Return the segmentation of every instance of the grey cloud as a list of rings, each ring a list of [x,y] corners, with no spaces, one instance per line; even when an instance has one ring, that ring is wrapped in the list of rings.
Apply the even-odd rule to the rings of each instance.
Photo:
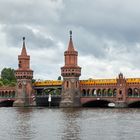
[[[139,28],[140,21],[139,14],[140,16],[139,4],[140,6],[140,1],[136,0],[118,0],[114,1],[110,0],[67,0],[69,1],[63,0],[35,0],[23,0],[25,1],[14,0],[12,1],[9,0],[5,1],[0,1],[0,22],[3,26],[3,30],[2,30],[5,35],[8,46],[19,47],[21,44],[21,39],[24,35],[27,39],[27,45],[33,50],[37,49],[37,52],[40,48],[41,51],[49,49],[50,50],[54,50],[55,54],[46,54],[49,55],[60,56],[58,57],[45,57],[46,53],[39,57],[37,63],[41,60],[44,67],[43,63],[52,63],[45,66],[56,70],[55,67],[55,63],[62,64],[63,52],[67,48],[69,37],[68,32],[71,28],[73,31],[73,38],[74,44],[79,53],[79,57],[86,57],[88,60],[88,56],[92,57],[91,61],[97,59],[99,64],[94,65],[97,67],[96,72],[104,70],[104,66],[109,66],[112,71],[118,71],[119,67],[123,67],[124,65],[130,69],[140,69],[139,64],[140,55],[139,57],[140,47],[139,48],[140,41],[140,26]],[[107,65],[98,66],[102,61]],[[40,32],[33,32],[37,29]],[[57,44],[61,42],[61,47]],[[39,69],[38,68],[38,73],[41,73]],[[52,73],[49,70],[48,73]]]
[[[56,42],[57,41],[55,41],[50,38],[39,32],[38,33],[34,33],[33,30],[23,25],[17,25],[13,26],[7,25],[8,26],[4,26],[2,31],[5,32],[8,46],[13,45],[11,46],[18,47],[19,47],[19,43],[20,45],[22,41],[22,37],[25,36],[28,43],[28,46],[31,48],[39,49],[44,48],[52,48],[57,47]],[[19,42],[18,44],[16,43]],[[46,34],[47,36],[47,33]]]
[[[10,24],[23,24],[25,23],[35,25],[45,25],[48,21],[54,23],[52,22],[57,22],[58,18],[57,12],[61,7],[61,0],[51,1],[53,0],[46,0],[48,1],[42,0],[35,0],[37,1],[32,0],[16,1],[18,0],[10,1],[12,0],[7,0],[5,1],[1,1],[0,4],[0,15],[1,19],[0,22],[4,24],[6,23]],[[10,23],[9,22],[10,20]]]
[[[88,0],[85,2],[84,0],[76,1],[74,5],[71,1],[66,1],[65,3],[65,7],[64,11],[62,15],[62,21],[64,24],[71,24],[77,27],[81,27],[80,26],[89,32],[96,34],[96,36],[100,38],[101,37],[109,39],[117,40],[118,41],[135,42],[139,41],[140,32],[140,28],[139,27],[140,22],[139,13],[140,15],[139,6],[140,2],[135,0],[133,1],[128,0],[120,1],[122,0],[115,1],[107,0],[101,1],[103,0],[96,0],[90,1],[92,0]]]

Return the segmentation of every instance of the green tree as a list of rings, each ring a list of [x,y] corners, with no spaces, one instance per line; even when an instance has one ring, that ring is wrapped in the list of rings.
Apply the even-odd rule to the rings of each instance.
[[[9,83],[9,86],[13,86],[12,87],[16,86],[16,82],[13,81]]]
[[[59,75],[58,80],[61,80],[61,76],[60,77]]]
[[[10,86],[15,86],[16,84],[16,78],[14,73],[14,69],[8,68],[4,68],[1,72],[1,80],[0,81],[1,81],[0,85],[3,86],[3,85]]]
[[[0,82],[0,87],[4,85],[1,79]]]
[[[7,79],[2,79],[3,84],[5,85],[9,85],[10,83],[11,82]]]
[[[37,81],[34,79],[32,79],[32,83],[35,83]]]
[[[14,73],[14,69],[8,68],[4,68],[1,72],[1,79],[4,80],[8,80],[10,82],[15,81],[16,83],[16,78]]]

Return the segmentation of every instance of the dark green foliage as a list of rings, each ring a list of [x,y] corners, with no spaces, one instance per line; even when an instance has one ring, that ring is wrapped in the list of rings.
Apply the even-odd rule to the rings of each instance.
[[[60,77],[59,75],[58,80],[61,80],[61,76]]]
[[[34,79],[32,79],[32,83],[35,83],[37,81]]]
[[[0,85],[1,86],[5,85],[8,86],[15,86],[16,84],[16,78],[14,73],[14,69],[8,68],[4,68],[1,72],[1,77],[0,82],[1,80]]]
[[[4,85],[2,80],[0,78],[0,87]]]

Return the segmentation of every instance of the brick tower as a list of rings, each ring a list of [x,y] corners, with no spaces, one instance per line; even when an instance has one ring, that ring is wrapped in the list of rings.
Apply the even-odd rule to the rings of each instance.
[[[126,90],[126,79],[124,78],[122,73],[121,72],[118,76],[117,81],[117,89],[116,102],[115,106],[118,107],[126,107],[127,106],[126,101],[126,95],[127,91]]]
[[[32,103],[31,95],[32,93],[32,84],[33,72],[30,68],[30,57],[31,56],[27,55],[25,43],[25,37],[23,37],[23,45],[21,53],[22,54],[18,56],[18,68],[15,72],[16,80],[17,78],[16,93],[16,98],[17,98],[13,105],[14,106],[30,106]]]
[[[79,107],[80,105],[80,92],[79,81],[79,77],[81,74],[81,67],[78,66],[77,61],[78,52],[74,49],[72,38],[72,31],[70,31],[70,39],[67,51],[64,52],[65,60],[65,64],[62,68],[61,66],[61,74],[63,77],[62,94],[61,102],[60,103],[60,107]]]

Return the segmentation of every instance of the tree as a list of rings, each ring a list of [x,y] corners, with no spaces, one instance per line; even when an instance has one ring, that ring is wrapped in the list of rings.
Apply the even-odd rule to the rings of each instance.
[[[8,80],[10,82],[16,82],[16,78],[14,73],[14,69],[8,68],[4,68],[1,72],[1,79],[4,80]]]
[[[32,79],[32,83],[35,83],[37,81],[34,79]]]
[[[3,84],[5,85],[9,85],[10,83],[11,82],[7,79],[2,79]]]
[[[59,75],[58,80],[61,80],[61,76],[60,77]]]
[[[0,86],[5,86],[3,85],[10,86],[15,86],[16,84],[16,78],[14,73],[14,69],[8,68],[4,68],[1,72]]]
[[[0,79],[0,87],[4,85],[2,81]]]

